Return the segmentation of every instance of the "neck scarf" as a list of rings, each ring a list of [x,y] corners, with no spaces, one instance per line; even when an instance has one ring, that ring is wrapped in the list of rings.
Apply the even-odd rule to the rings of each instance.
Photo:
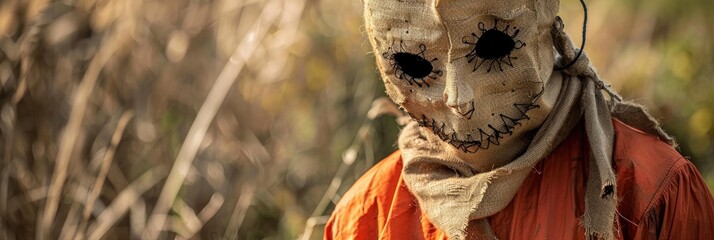
[[[552,111],[536,133],[526,151],[508,164],[486,172],[477,172],[463,161],[445,151],[446,144],[432,133],[412,122],[402,132],[399,139],[399,146],[402,152],[404,161],[403,174],[405,182],[418,201],[421,207],[429,219],[452,239],[466,239],[467,235],[466,229],[470,221],[475,220],[481,229],[475,233],[482,236],[471,236],[491,239],[495,238],[486,218],[498,212],[508,205],[532,168],[562,142],[582,117],[591,150],[591,157],[585,197],[585,214],[580,219],[589,239],[614,239],[613,224],[615,220],[616,200],[615,175],[611,166],[614,140],[611,109],[619,109],[614,102],[620,100],[619,96],[601,81],[585,55],[582,55],[572,67],[563,72],[564,76],[561,91]],[[553,37],[561,57],[560,63],[570,63],[575,57],[576,53],[570,40],[564,32],[562,22],[556,21],[554,25]],[[613,104],[608,105],[602,90],[609,94]]]

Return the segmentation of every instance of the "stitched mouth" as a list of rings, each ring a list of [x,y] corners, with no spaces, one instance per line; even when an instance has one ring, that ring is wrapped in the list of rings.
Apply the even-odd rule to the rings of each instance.
[[[541,107],[534,102],[543,94],[543,89],[533,99],[530,103],[515,103],[511,106],[517,110],[517,114],[510,116],[502,113],[498,114],[501,124],[498,128],[489,123],[486,128],[477,128],[459,136],[455,130],[451,129],[447,129],[446,123],[438,121],[435,119],[422,114],[418,117],[412,114],[407,112],[411,118],[415,120],[422,127],[430,129],[438,138],[467,153],[474,153],[481,149],[487,149],[493,145],[497,146],[501,144],[500,140],[507,136],[512,135],[515,128],[522,125],[522,121],[531,119],[528,115],[528,111]],[[467,112],[469,120],[475,110],[473,108]],[[467,115],[459,112],[463,116]]]
[[[461,105],[456,108],[455,109],[456,112],[468,120],[470,120],[472,117],[475,111],[474,101],[471,101],[471,102],[464,104]]]

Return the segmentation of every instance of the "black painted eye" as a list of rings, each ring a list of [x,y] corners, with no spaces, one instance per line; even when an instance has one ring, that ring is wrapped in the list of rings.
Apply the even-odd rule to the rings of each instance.
[[[423,78],[427,76],[432,72],[433,68],[431,62],[418,55],[406,52],[398,52],[393,55],[394,60],[400,69],[406,74],[414,78]]]
[[[475,61],[473,71],[475,71],[485,62],[490,62],[487,72],[490,72],[494,66],[497,66],[500,71],[503,71],[503,64],[513,67],[512,59],[518,59],[510,55],[514,50],[522,48],[526,44],[521,41],[516,39],[520,31],[514,27],[512,28],[513,34],[509,35],[510,25],[506,25],[503,30],[498,29],[498,19],[494,19],[494,27],[486,30],[484,22],[480,22],[478,26],[481,31],[481,35],[480,36],[475,33],[470,34],[477,40],[474,43],[467,40],[468,36],[463,38],[462,41],[466,44],[473,45],[473,49],[466,56],[470,64]]]
[[[512,37],[506,34],[501,31],[494,29],[490,29],[483,33],[483,34],[476,43],[476,45],[474,49],[476,54],[480,57],[487,60],[501,58],[508,55],[515,47],[515,42]],[[516,35],[518,32],[516,30]]]
[[[423,43],[419,47],[420,52],[413,53],[406,50],[402,41],[400,41],[400,50],[396,51],[394,47],[390,47],[387,52],[383,53],[382,56],[387,59],[391,60],[390,66],[392,70],[397,78],[407,80],[410,85],[416,84],[419,87],[425,86],[429,87],[430,85],[427,79],[436,79],[437,77],[442,75],[442,71],[434,69],[433,62],[439,59],[435,58],[430,61],[425,58],[424,54],[426,51],[426,47]]]

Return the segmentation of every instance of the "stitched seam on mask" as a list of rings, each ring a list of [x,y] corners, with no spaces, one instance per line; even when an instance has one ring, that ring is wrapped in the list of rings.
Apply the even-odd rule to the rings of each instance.
[[[454,45],[452,39],[451,34],[449,31],[446,21],[443,21],[440,12],[439,12],[437,7],[438,1],[434,1],[433,4],[433,9],[435,13],[437,19],[441,24],[443,28],[443,30],[446,34],[448,43],[447,58],[447,63],[451,63],[453,60],[452,54]]]
[[[499,129],[490,124],[485,128],[477,128],[478,134],[478,140],[474,140],[470,133],[466,133],[466,139],[463,140],[458,138],[456,131],[452,129],[450,135],[446,131],[446,124],[438,121],[423,114],[418,118],[412,114],[407,112],[408,115],[413,119],[422,127],[429,128],[438,137],[456,148],[468,153],[474,153],[481,149],[487,149],[492,145],[500,145],[500,139],[503,139],[505,134],[512,135],[515,128],[520,125],[523,120],[529,120],[528,111],[541,107],[534,102],[544,93],[544,87],[533,99],[530,103],[515,103],[511,105],[519,112],[520,116],[513,117],[500,113],[499,116],[503,124],[503,129]]]

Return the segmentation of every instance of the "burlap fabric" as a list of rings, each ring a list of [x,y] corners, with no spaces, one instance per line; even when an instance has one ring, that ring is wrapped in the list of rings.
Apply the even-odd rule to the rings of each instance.
[[[494,214],[502,209],[511,201],[521,184],[533,167],[567,137],[573,127],[584,115],[586,128],[593,151],[593,156],[586,200],[586,213],[583,218],[583,224],[591,235],[596,235],[607,239],[612,238],[612,225],[616,203],[614,196],[614,174],[609,164],[612,153],[613,133],[609,111],[603,96],[595,86],[593,79],[586,76],[581,79],[567,74],[554,109],[533,138],[525,153],[504,166],[487,172],[477,173],[461,160],[445,151],[448,146],[426,129],[420,128],[414,123],[407,126],[400,135],[399,144],[405,162],[403,173],[407,185],[417,198],[425,213],[436,226],[444,231],[453,239],[466,239],[466,226],[472,220],[482,221],[478,226],[487,226],[485,218]],[[583,57],[575,66],[585,75],[591,68],[587,64],[587,58]],[[608,188],[609,193],[604,195],[601,189]],[[480,231],[486,233],[491,231]]]
[[[582,114],[582,108],[578,103],[584,88],[580,81],[567,79],[555,107],[557,114],[553,114],[545,122],[536,135],[525,153],[506,165],[487,172],[478,172],[459,158],[445,151],[449,146],[425,128],[419,127],[414,121],[403,129],[399,139],[399,145],[404,162],[403,175],[405,182],[410,190],[416,197],[422,209],[432,223],[447,234],[452,239],[466,239],[466,228],[470,220],[477,220],[477,227],[488,227],[486,217],[493,215],[509,204],[523,181],[534,166],[567,136]],[[489,229],[477,230],[482,233],[491,233]],[[491,239],[495,236],[478,236]],[[476,239],[473,235],[468,239]]]

